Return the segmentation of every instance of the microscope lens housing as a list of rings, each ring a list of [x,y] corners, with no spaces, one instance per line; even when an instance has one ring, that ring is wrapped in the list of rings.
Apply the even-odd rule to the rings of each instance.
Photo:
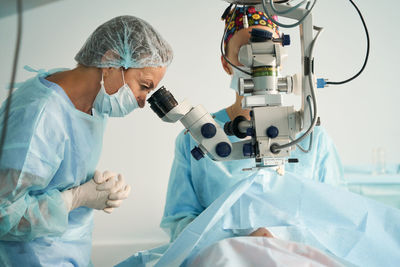
[[[171,110],[178,105],[178,103],[175,99],[173,95],[163,86],[160,88],[147,100],[150,105],[151,109],[161,118],[162,118]]]

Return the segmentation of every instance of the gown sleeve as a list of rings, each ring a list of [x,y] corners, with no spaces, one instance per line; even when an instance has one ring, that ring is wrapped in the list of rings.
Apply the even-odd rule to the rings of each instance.
[[[59,168],[62,161],[66,139],[60,120],[52,111],[39,103],[33,105],[18,107],[18,101],[11,110],[8,122],[7,135],[0,163],[0,240],[11,241],[27,241],[44,236],[59,236],[66,230],[68,223],[68,212],[59,190],[55,189],[50,190],[46,189]],[[4,113],[2,109],[0,117],[3,117]]]
[[[333,185],[339,185],[344,178],[343,166],[341,161],[337,150],[335,145],[332,140],[323,128],[320,127],[318,135],[318,139],[317,146],[318,148],[315,167],[314,172],[314,179],[319,181],[325,183]]]

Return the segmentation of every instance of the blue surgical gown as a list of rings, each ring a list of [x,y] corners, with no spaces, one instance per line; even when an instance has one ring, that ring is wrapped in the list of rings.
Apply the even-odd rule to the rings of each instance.
[[[175,240],[179,233],[217,198],[222,194],[230,187],[253,173],[249,171],[243,171],[243,168],[254,167],[254,159],[221,162],[213,161],[208,156],[198,161],[192,157],[190,152],[197,144],[191,136],[182,132],[176,139],[175,155],[170,175],[164,214],[162,219],[161,226],[171,235],[171,241]],[[291,158],[298,158],[300,163],[289,163],[285,165],[285,170],[296,174],[304,178],[334,185],[338,183],[343,177],[343,168],[334,144],[322,127],[315,127],[313,137],[313,144],[310,153],[304,153],[297,149],[291,154]],[[214,114],[215,121],[222,126],[230,120],[224,109]],[[309,143],[309,136],[300,143],[302,147],[307,148]],[[240,141],[235,137],[229,137],[232,142]],[[271,175],[277,175],[275,172]]]
[[[105,124],[107,118],[100,114],[94,113],[90,115],[77,110],[61,87],[44,79],[50,73],[40,72],[37,76],[26,81],[13,93],[11,109],[9,114],[7,134],[0,166],[0,256],[1,266],[90,266],[91,238],[93,219],[93,210],[86,207],[80,207],[69,212],[61,196],[61,192],[84,183],[92,178],[100,155]],[[5,105],[3,105],[0,115],[3,119]]]

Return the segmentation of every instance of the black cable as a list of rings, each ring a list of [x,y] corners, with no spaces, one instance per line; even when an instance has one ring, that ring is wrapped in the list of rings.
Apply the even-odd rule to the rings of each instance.
[[[12,100],[12,94],[14,87],[19,54],[21,41],[22,31],[22,0],[17,0],[16,4],[17,8],[17,40],[15,46],[15,52],[14,56],[12,72],[10,85],[8,97],[6,101],[5,110],[4,114],[3,127],[0,142],[0,162],[1,162],[5,140],[6,138],[8,122],[10,109]]]
[[[366,24],[362,15],[359,9],[352,0],[349,0],[356,10],[360,17],[366,34],[367,40],[367,47],[366,56],[362,67],[357,74],[356,74],[352,77],[346,80],[338,82],[329,82],[328,80],[327,84],[336,85],[343,84],[351,81],[356,78],[363,72],[365,68],[369,57],[370,45],[370,40],[368,30]]]

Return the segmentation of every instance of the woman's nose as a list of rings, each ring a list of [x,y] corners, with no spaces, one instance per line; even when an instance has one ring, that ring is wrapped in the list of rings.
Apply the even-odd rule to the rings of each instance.
[[[145,106],[146,100],[146,96],[142,97],[139,97],[138,102],[140,108],[143,108]]]

